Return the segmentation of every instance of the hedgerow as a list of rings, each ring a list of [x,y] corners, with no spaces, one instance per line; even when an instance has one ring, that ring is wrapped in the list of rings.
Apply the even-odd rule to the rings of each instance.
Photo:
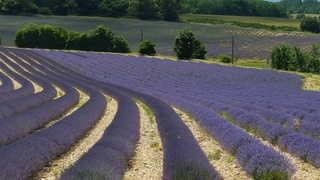
[[[111,29],[106,27],[103,25],[99,25],[94,29],[87,32],[82,33],[74,32],[68,32],[65,28],[61,27],[52,26],[46,25],[39,25],[31,23],[16,32],[14,40],[16,46],[26,48],[35,48],[54,49],[83,50],[87,51],[108,52],[116,52],[125,53],[130,52],[127,40],[122,36],[116,36]]]

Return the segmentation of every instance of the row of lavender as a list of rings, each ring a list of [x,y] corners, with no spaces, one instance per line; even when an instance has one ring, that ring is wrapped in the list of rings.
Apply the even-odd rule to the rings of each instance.
[[[213,168],[188,129],[182,122],[178,115],[166,104],[159,100],[150,96],[109,84],[101,83],[88,79],[55,64],[42,57],[31,52],[13,49],[0,49],[5,56],[1,58],[8,64],[18,69],[17,64],[34,76],[58,86],[65,91],[65,95],[22,112],[1,120],[4,128],[0,132],[2,143],[0,149],[2,162],[0,164],[0,177],[4,179],[22,179],[27,177],[75,143],[96,121],[100,116],[105,106],[105,99],[96,89],[109,95],[118,101],[119,108],[113,121],[97,144],[92,147],[77,163],[63,174],[61,179],[98,178],[121,179],[127,167],[127,163],[133,155],[136,144],[139,138],[139,113],[134,101],[128,95],[138,98],[152,108],[156,116],[163,142],[165,155],[163,179],[179,178],[184,176],[207,179],[220,179],[220,176]],[[64,107],[68,99],[73,103],[72,96],[78,101],[78,93],[74,90],[73,85],[90,95],[90,100],[78,110],[49,127],[34,131],[41,128],[57,115],[61,115],[60,107]],[[47,112],[52,109],[53,113]],[[119,92],[120,88],[124,93]]]
[[[111,84],[99,83],[64,68],[55,63],[50,60],[44,61],[46,59],[41,56],[41,63],[51,63],[51,69],[54,69],[61,74],[60,69],[65,69],[68,73],[66,75],[90,84],[108,94],[118,94],[117,100],[120,106],[113,122],[108,128],[104,134],[102,139],[84,156],[62,176],[62,179],[86,178],[105,177],[103,178],[121,179],[124,172],[127,166],[126,164],[133,155],[135,144],[139,136],[138,127],[138,121],[137,114],[137,110],[133,108],[133,100],[122,94],[119,90],[121,90],[126,94],[139,99],[151,108],[155,116],[162,141],[164,151],[163,168],[163,179],[177,179],[185,177],[191,178],[210,179],[221,179],[220,175],[216,172],[197,143],[189,129],[183,123],[179,116],[174,112],[172,108],[160,100],[145,94]]]
[[[58,155],[66,150],[81,137],[97,121],[104,109],[106,102],[104,96],[97,91],[76,83],[68,82],[72,84],[90,95],[90,100],[75,112],[51,126],[47,128],[42,128],[56,117],[60,116],[78,101],[79,95],[75,89],[61,80],[64,78],[57,76],[53,76],[42,73],[22,62],[23,60],[12,54],[6,49],[1,49],[1,60],[12,69],[20,74],[24,77],[42,86],[42,91],[37,93],[21,97],[7,102],[9,103],[17,101],[22,103],[27,104],[26,109],[22,110],[2,119],[1,120],[1,129],[0,134],[1,144],[0,153],[1,151],[0,175],[1,179],[22,179],[27,177]],[[53,83],[66,92],[65,95],[57,99],[53,99],[52,95],[48,94],[48,87],[53,87]],[[32,102],[36,100],[41,101],[38,103],[30,104],[23,99],[28,99]],[[8,72],[7,72],[11,78],[18,80]],[[13,91],[20,91],[23,87]],[[75,131],[70,131],[72,127]],[[47,92],[47,96],[43,95]],[[20,103],[20,106],[25,107]],[[56,93],[55,87],[54,92]]]
[[[193,114],[214,137],[218,139],[224,148],[237,155],[239,162],[250,175],[258,176],[269,170],[285,172],[287,176],[293,172],[293,168],[285,158],[273,150],[266,147],[246,133],[234,126],[246,127],[253,129],[259,128],[259,134],[263,136],[272,135],[273,128],[279,130],[273,138],[265,138],[275,143],[279,142],[279,146],[298,156],[298,151],[303,151],[307,154],[309,162],[317,166],[318,157],[317,152],[318,148],[311,152],[311,146],[317,147],[318,140],[301,133],[294,123],[297,117],[302,122],[310,114],[317,116],[320,96],[316,93],[301,91],[301,79],[297,76],[266,70],[252,70],[233,67],[226,67],[215,65],[209,65],[151,59],[144,57],[137,57],[107,54],[83,53],[73,53],[46,51],[35,51],[52,59],[80,73],[101,81],[114,84],[158,97],[167,101]],[[234,117],[234,125],[221,118],[218,114],[224,112]],[[294,144],[299,139],[309,139],[303,144],[310,148],[306,151]],[[256,126],[244,124],[237,120],[240,115]],[[288,122],[279,121],[278,117],[284,118]],[[310,120],[309,122],[317,126],[317,122]],[[287,141],[288,137],[296,137],[291,141]],[[287,116],[288,112],[293,113]],[[250,117],[249,121],[246,116]]]

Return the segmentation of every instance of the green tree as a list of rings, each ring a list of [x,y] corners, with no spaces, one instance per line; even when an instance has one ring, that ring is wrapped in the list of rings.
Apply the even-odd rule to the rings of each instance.
[[[37,48],[38,46],[38,42],[40,31],[40,29],[38,25],[31,23],[18,30],[15,34],[14,41],[17,47],[22,47]]]
[[[313,44],[311,49],[309,53],[308,52],[307,61],[306,65],[307,63],[306,72],[314,73],[319,74],[320,74],[320,45]]]
[[[156,44],[151,42],[150,40],[145,40],[139,43],[139,52],[140,54],[151,55],[155,55],[156,53],[156,52],[155,48]]]
[[[102,16],[103,15],[110,17],[118,17],[123,16],[127,14],[127,10],[129,6],[129,4],[127,0],[104,0],[100,2],[99,7],[99,12]]]
[[[298,47],[294,46],[293,47],[288,45],[280,45],[275,47],[274,47],[271,52],[271,67],[277,69],[283,70],[298,71],[305,72],[307,68],[306,63],[306,56]]]
[[[37,13],[38,7],[34,4],[33,0],[1,0],[0,3],[0,9],[3,13],[10,14],[14,14],[31,13]]]
[[[112,52],[123,53],[129,53],[130,51],[129,45],[128,41],[122,36],[118,35],[114,37],[113,47]]]
[[[111,29],[106,27],[103,25],[99,25],[94,29],[89,32],[88,36],[89,46],[89,50],[101,52],[108,52],[112,51],[113,47],[114,39],[114,34]]]
[[[161,19],[165,20],[166,21],[174,21],[179,20],[179,14],[181,13],[182,9],[182,0],[158,0],[159,7],[159,11],[161,15]]]
[[[206,56],[207,50],[205,48],[204,43],[197,39],[195,39],[194,44],[194,52],[193,50],[192,58],[199,59],[205,59],[205,54]]]
[[[174,42],[174,51],[176,52],[178,59],[191,59],[192,57],[197,58],[204,59],[205,57],[206,51],[203,44],[199,40],[195,38],[194,33],[188,28],[183,28],[185,29],[181,30],[179,34],[175,37]]]
[[[131,15],[141,19],[158,19],[159,17],[159,11],[157,8],[157,6],[155,0],[130,0],[129,3],[128,13]]]
[[[39,28],[38,45],[37,43],[38,48],[55,49],[65,49],[66,45],[66,42],[68,38],[68,34],[67,30],[62,27],[55,27],[47,25],[45,26],[40,26]]]
[[[319,22],[317,18],[315,17],[307,17],[305,18],[301,21],[300,28],[302,31],[307,31],[315,33],[318,33],[319,31]]]
[[[66,40],[66,45],[65,49],[70,50],[80,50],[79,44],[80,34],[79,32],[69,32],[68,35],[67,42]]]
[[[98,8],[100,0],[74,0],[76,1],[77,9],[78,13],[81,15],[97,15],[98,13]]]

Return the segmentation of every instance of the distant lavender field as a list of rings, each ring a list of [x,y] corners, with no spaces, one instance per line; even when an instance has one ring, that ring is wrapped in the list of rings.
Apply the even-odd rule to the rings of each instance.
[[[163,55],[175,56],[173,49],[173,40],[180,30],[186,27],[190,28],[195,34],[195,36],[205,43],[208,51],[207,57],[216,57],[222,53],[231,55],[232,47],[232,37],[236,38],[234,52],[236,58],[251,58],[264,59],[268,58],[272,47],[285,43],[297,46],[304,50],[310,49],[312,43],[320,43],[320,36],[318,35],[296,32],[287,32],[273,31],[224,25],[209,25],[189,23],[179,22],[145,21],[130,19],[105,18],[99,17],[53,17],[49,16],[41,17],[13,16],[8,16],[0,15],[1,26],[0,27],[0,36],[2,36],[2,46],[15,46],[13,41],[14,35],[17,30],[30,22],[40,24],[47,24],[55,26],[61,26],[71,31],[85,32],[101,24],[111,28],[116,34],[121,35],[128,39],[131,50],[137,51],[139,42],[141,41],[141,30],[143,30],[143,39],[148,39],[157,44],[156,49],[158,54]]]

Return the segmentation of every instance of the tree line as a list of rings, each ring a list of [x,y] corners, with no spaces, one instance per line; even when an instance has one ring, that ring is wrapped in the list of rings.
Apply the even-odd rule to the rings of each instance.
[[[320,74],[320,45],[318,44],[312,44],[312,46],[310,50],[305,52],[301,51],[299,47],[282,44],[283,45],[276,46],[272,49],[271,54],[271,67],[275,69],[281,70],[292,71],[304,72],[309,73]]]
[[[128,42],[124,37],[119,35],[115,35],[111,29],[106,27],[103,25],[99,25],[94,29],[87,32],[80,33],[78,32],[68,31],[64,28],[59,26],[41,25],[30,23],[17,31],[15,34],[14,41],[17,47],[26,48],[35,48],[56,49],[79,50],[89,51],[104,52],[112,52],[125,53],[130,52]]]
[[[320,2],[317,0],[283,0],[279,2],[283,7],[287,9],[287,11],[291,14],[320,14]]]
[[[262,0],[184,0],[184,7],[183,9],[185,13],[204,14],[232,15],[247,16],[253,16],[274,17],[288,17],[287,13],[285,8],[278,3],[270,2]]]
[[[286,9],[278,3],[274,3],[261,0],[0,0],[0,14],[32,14],[55,15],[72,15],[95,16],[120,17],[125,16],[133,16],[142,19],[160,19],[170,21],[174,21],[179,20],[179,15],[183,13],[210,14],[233,15],[258,16],[281,17],[287,17]]]

